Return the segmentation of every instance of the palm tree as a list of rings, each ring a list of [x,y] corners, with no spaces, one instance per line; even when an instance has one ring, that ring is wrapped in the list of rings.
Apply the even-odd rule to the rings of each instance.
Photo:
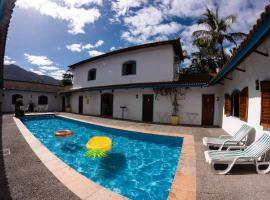
[[[227,61],[228,57],[224,50],[224,43],[233,43],[237,47],[237,41],[242,38],[246,36],[246,34],[239,32],[229,32],[231,29],[231,25],[236,21],[236,16],[230,15],[223,19],[219,17],[218,8],[217,8],[215,13],[208,8],[206,8],[206,12],[201,15],[197,22],[198,25],[204,25],[206,29],[202,30],[198,30],[193,33],[193,44],[199,48],[206,48],[209,53],[214,54],[210,56],[212,57],[221,58],[221,64],[223,64]]]

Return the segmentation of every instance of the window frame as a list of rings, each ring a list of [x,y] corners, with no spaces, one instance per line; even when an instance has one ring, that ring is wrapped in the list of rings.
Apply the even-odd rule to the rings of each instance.
[[[261,81],[261,110],[260,125],[264,127],[265,128],[270,128],[270,109],[269,111],[270,103],[270,81]]]
[[[122,76],[136,75],[136,69],[137,71],[136,67],[137,69],[137,64],[135,60],[131,60],[124,62],[122,65]],[[132,69],[127,70],[128,65],[132,65],[131,68]],[[130,71],[128,74],[127,71]]]
[[[96,68],[93,68],[88,71],[88,75],[87,80],[90,81],[96,80],[96,70],[97,72]]]
[[[38,105],[48,105],[48,96],[44,95],[40,95],[39,97],[38,95]],[[41,99],[43,98],[47,100],[46,101]],[[45,103],[43,102],[44,101],[45,101]]]

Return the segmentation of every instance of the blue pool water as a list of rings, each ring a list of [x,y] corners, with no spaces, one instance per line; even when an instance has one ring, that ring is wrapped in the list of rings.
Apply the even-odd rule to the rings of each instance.
[[[167,199],[175,173],[180,155],[183,138],[144,134],[143,133],[127,131],[99,126],[76,121],[50,115],[51,116],[29,116],[21,118],[22,121],[30,131],[36,137],[53,153],[71,167],[90,179],[107,188],[122,195],[135,200],[150,199]],[[86,151],[85,145],[90,138],[98,135],[111,137],[113,144],[112,150],[108,153],[108,157],[99,159],[87,158],[84,155]],[[73,131],[74,135],[70,138],[60,139],[54,137],[54,132],[61,129],[68,129]]]

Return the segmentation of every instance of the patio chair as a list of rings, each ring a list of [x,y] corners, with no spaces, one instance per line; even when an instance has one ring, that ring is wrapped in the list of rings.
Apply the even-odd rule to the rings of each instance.
[[[24,111],[27,112],[29,111],[29,104],[25,105],[27,106],[24,106]]]
[[[253,142],[250,146],[245,147],[244,146],[242,150],[238,150],[232,151],[228,150],[224,151],[220,150],[212,150],[206,151],[204,152],[206,160],[211,166],[212,171],[217,174],[227,174],[232,168],[235,164],[253,164],[256,166],[256,170],[258,174],[265,174],[269,172],[270,170],[270,162],[268,158],[267,157],[267,152],[269,151],[270,147],[270,137],[269,133],[264,132],[262,136],[257,140]],[[227,165],[227,168],[223,170],[218,170],[214,167],[217,165]],[[263,165],[266,169],[260,169]]]
[[[44,113],[45,112],[48,112],[48,104],[46,104],[43,108]]]
[[[248,140],[248,136],[251,135],[252,132],[255,133],[255,129],[253,127],[249,126],[246,124],[245,124],[241,126],[241,128],[232,136],[226,135],[222,135],[218,137],[204,137],[202,140],[204,145],[208,147],[206,148],[213,147],[217,147],[220,149],[222,149],[223,147],[236,146],[234,147],[240,146],[238,147],[245,146]]]

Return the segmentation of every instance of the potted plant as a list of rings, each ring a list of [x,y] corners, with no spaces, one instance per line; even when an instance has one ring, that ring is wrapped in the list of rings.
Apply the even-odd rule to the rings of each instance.
[[[174,125],[178,125],[179,121],[178,110],[178,105],[179,107],[177,100],[177,92],[174,92],[174,98],[172,102],[173,110],[171,117],[171,124]]]
[[[21,106],[24,106],[23,101],[23,99],[22,98],[18,98],[17,100],[16,98],[15,107],[15,117],[25,116],[24,115],[24,110],[21,110]]]
[[[67,105],[65,110],[67,111],[65,112],[71,112],[71,106],[69,105]]]

